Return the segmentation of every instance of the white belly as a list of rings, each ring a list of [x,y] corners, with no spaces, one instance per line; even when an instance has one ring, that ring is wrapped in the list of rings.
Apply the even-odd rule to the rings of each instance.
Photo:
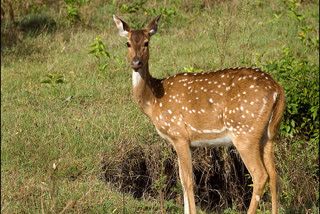
[[[214,146],[231,146],[233,145],[232,140],[230,136],[231,135],[226,135],[220,138],[205,140],[199,140],[191,141],[191,146],[194,147]]]

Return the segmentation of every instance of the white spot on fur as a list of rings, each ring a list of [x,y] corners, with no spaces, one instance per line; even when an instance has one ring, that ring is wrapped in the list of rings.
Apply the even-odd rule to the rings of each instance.
[[[273,95],[274,102],[275,100],[276,102],[277,95],[278,95],[276,91]]]

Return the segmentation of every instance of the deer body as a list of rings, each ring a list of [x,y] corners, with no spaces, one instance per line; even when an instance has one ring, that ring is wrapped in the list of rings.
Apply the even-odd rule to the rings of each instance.
[[[254,189],[248,213],[255,213],[265,185],[269,177],[272,200],[272,212],[277,214],[276,187],[276,174],[273,159],[273,140],[276,134],[285,106],[285,100],[284,93],[280,85],[267,74],[258,69],[250,68],[234,68],[221,70],[214,72],[192,73],[181,73],[161,80],[154,78],[150,75],[148,65],[149,53],[148,44],[151,36],[156,33],[158,23],[161,14],[143,30],[133,30],[122,20],[114,16],[114,20],[121,35],[128,38],[129,57],[133,71],[132,80],[134,98],[142,112],[150,118],[159,134],[173,144],[178,156],[179,172],[184,194],[184,213],[196,213],[193,188],[192,169],[190,146],[209,146],[234,145],[240,154],[253,179]]]

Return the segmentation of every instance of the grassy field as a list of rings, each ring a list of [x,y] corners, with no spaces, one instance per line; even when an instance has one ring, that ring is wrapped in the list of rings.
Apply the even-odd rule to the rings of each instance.
[[[285,88],[289,104],[284,121],[292,115],[302,115],[300,111],[294,112],[289,109],[302,105],[300,100],[293,104],[290,88],[291,74],[279,72],[284,68],[293,73],[303,66],[311,71],[305,84],[317,81],[319,66],[319,40],[315,40],[319,33],[319,1],[242,1],[238,0],[226,1],[140,1],[132,3],[124,1],[78,1],[73,4],[64,2],[43,4],[31,1],[29,9],[24,8],[27,1],[13,3],[16,17],[17,29],[11,28],[7,15],[1,25],[1,213],[183,213],[183,203],[181,186],[177,181],[177,168],[176,157],[171,146],[159,137],[148,118],[141,113],[134,102],[131,89],[131,70],[128,64],[125,39],[120,37],[111,15],[116,14],[135,27],[143,26],[159,13],[163,13],[158,32],[151,40],[150,72],[154,77],[161,78],[185,71],[214,70],[231,67],[260,67],[274,75],[282,84],[288,84]],[[279,213],[319,213],[319,164],[318,151],[319,141],[318,122],[317,97],[311,97],[306,101],[311,104],[302,111],[306,112],[313,110],[312,116],[283,123],[275,154],[280,184]],[[226,182],[244,186],[226,200],[228,193],[210,184],[223,197],[216,202],[206,202],[201,192],[204,188],[197,187],[197,205],[200,213],[237,213],[246,210],[252,189],[250,177],[245,175],[244,181],[238,181],[230,177]],[[212,150],[198,149],[193,152],[196,175],[215,172],[226,173],[226,169],[242,162],[228,161],[229,153],[235,160],[237,155],[233,149],[220,149],[217,158],[208,160],[205,155],[212,154]],[[267,190],[259,209],[259,213],[270,213],[270,194]],[[309,90],[318,91],[318,84],[315,89],[299,83],[302,77],[296,76],[296,84],[292,83],[295,90],[307,90],[306,95],[311,94]],[[98,57],[88,53],[93,48],[88,46],[99,41],[105,45],[96,51]],[[75,16],[60,4],[80,9]],[[224,167],[218,170],[212,166],[207,167],[205,163],[223,163]]]

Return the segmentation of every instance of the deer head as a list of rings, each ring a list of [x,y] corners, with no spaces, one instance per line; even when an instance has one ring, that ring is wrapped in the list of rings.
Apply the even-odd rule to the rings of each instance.
[[[161,14],[160,14],[147,25],[145,29],[141,30],[135,30],[131,28],[128,24],[113,14],[113,18],[119,31],[120,36],[127,38],[128,55],[130,62],[131,68],[136,72],[142,69],[148,65],[149,55],[149,42],[152,35],[156,34],[158,25],[158,21],[160,20]]]

